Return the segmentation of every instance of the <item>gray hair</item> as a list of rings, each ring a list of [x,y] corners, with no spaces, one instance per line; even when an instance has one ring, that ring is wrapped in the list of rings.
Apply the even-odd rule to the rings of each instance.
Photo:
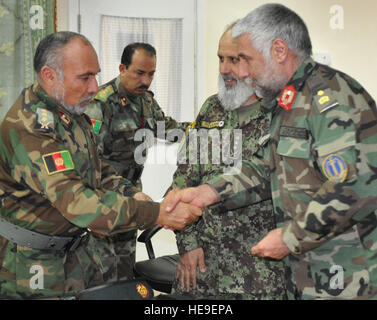
[[[43,66],[48,66],[52,68],[57,72],[58,78],[61,81],[63,81],[63,77],[62,66],[63,61],[62,48],[75,38],[80,38],[86,45],[91,45],[90,41],[84,36],[80,34],[73,32],[66,31],[51,33],[40,41],[36,50],[34,57],[34,69],[38,76]]]
[[[270,51],[274,40],[280,38],[286,42],[290,50],[294,50],[298,58],[306,59],[312,55],[312,46],[308,30],[303,20],[294,12],[288,8],[282,5],[273,3],[263,5],[254,10],[241,20],[233,27],[232,36],[236,38],[245,33],[249,34],[253,45],[267,60],[270,56]]]

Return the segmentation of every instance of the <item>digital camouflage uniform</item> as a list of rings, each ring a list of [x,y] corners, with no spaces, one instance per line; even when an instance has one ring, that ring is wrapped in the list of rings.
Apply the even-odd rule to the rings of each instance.
[[[99,159],[90,120],[86,115],[72,115],[50,98],[37,84],[24,90],[18,99],[8,112],[1,125],[0,154],[0,217],[17,226],[46,235],[65,236],[73,236],[88,229],[102,235],[127,231],[131,228],[145,228],[153,226],[159,211],[159,205],[151,202],[139,202],[124,196],[133,194],[135,190],[127,180],[115,175],[114,169]],[[85,288],[103,283],[101,256],[98,256],[97,241],[90,233],[81,242],[75,251],[38,250],[19,245],[0,236],[0,298],[33,298],[59,296],[79,291]],[[42,278],[35,282],[35,276],[42,274]]]
[[[262,236],[270,230],[276,228],[275,217],[273,213],[270,189],[266,183],[264,196],[257,198],[255,203],[235,210],[223,211],[219,208],[208,208],[199,221],[176,234],[178,248],[181,255],[197,248],[203,248],[206,267],[206,273],[197,272],[197,288],[190,291],[193,297],[201,299],[280,299],[286,298],[284,279],[284,267],[281,261],[268,260],[250,255],[250,248],[260,240]],[[172,187],[177,188],[183,188],[195,186],[205,183],[214,177],[223,174],[227,167],[228,147],[232,150],[231,156],[237,158],[237,142],[243,158],[251,159],[258,148],[257,141],[264,130],[265,118],[261,110],[261,104],[257,102],[250,106],[245,106],[233,111],[226,111],[222,106],[216,95],[207,99],[193,125],[199,136],[197,152],[190,142],[195,139],[192,129],[182,146],[182,153],[186,152],[186,162],[179,164],[178,168],[174,175]],[[207,145],[206,140],[201,140],[200,129],[208,133],[208,161],[202,160],[203,153],[199,146]],[[173,292],[186,294],[180,289],[179,280],[176,280],[173,286]],[[197,156],[197,164],[189,164],[190,153]],[[255,163],[263,168],[263,159],[255,159]],[[222,154],[221,161],[213,157],[214,153]],[[223,138],[230,132],[230,139]]]
[[[149,129],[157,138],[157,122],[163,122],[166,130],[175,129],[185,129],[188,123],[179,123],[170,117],[166,117],[156,101],[153,97],[153,93],[149,91],[139,96],[132,96],[126,92],[119,75],[118,77],[101,86],[91,105],[87,109],[86,113],[91,119],[94,132],[99,136],[101,155],[104,160],[115,168],[117,173],[131,181],[139,191],[142,191],[141,176],[143,169],[143,163],[135,162],[135,150],[143,148],[142,158],[146,156],[146,149],[141,145],[144,141],[135,141],[134,137],[138,129]],[[117,268],[118,278],[133,278],[133,266],[135,262],[135,257],[137,230],[104,238],[103,241],[104,256],[108,259],[109,268]],[[165,136],[165,130],[161,133]]]
[[[259,155],[265,159],[266,170],[271,181],[274,208],[283,229],[283,240],[292,252],[285,260],[290,266],[291,277],[297,288],[290,287],[291,298],[306,299],[325,299],[374,298],[377,291],[377,135],[376,103],[360,84],[347,75],[323,65],[317,64],[310,58],[304,61],[278,98],[265,105],[266,112],[272,119],[269,141],[265,148],[260,149]],[[218,179],[211,182],[224,195],[239,191],[245,192],[244,177],[252,174],[252,163],[242,169],[243,175]],[[254,185],[248,184],[253,190],[257,189],[257,181],[253,179]],[[231,205],[235,202],[228,200]]]

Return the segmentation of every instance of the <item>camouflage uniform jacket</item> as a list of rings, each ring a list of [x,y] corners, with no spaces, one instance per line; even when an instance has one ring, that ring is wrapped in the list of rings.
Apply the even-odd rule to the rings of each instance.
[[[127,231],[131,228],[146,228],[153,226],[158,214],[159,208],[158,204],[139,202],[125,196],[134,192],[129,181],[118,176],[110,166],[100,161],[96,148],[91,123],[86,115],[71,115],[51,98],[36,84],[24,90],[18,99],[8,112],[1,125],[0,156],[0,216],[13,224],[43,234],[61,236],[71,236],[82,232],[87,228],[100,234],[110,234]],[[85,241],[73,252],[59,253],[55,251],[38,250],[18,245],[0,236],[0,265],[0,297],[31,298],[46,296],[57,296],[69,291],[77,291],[87,287],[94,278],[101,282],[97,272],[99,262],[93,248]],[[32,285],[33,269],[36,265],[43,270],[44,278],[43,285]],[[94,240],[90,235],[89,242]]]
[[[141,186],[140,177],[143,169],[143,165],[142,161],[135,161],[135,150],[144,142],[134,137],[138,129],[150,129],[155,137],[159,134],[157,124],[159,122],[163,122],[166,128],[161,132],[165,138],[165,130],[176,129],[185,129],[188,123],[178,123],[170,117],[166,117],[156,101],[153,97],[153,93],[149,91],[140,96],[132,96],[127,93],[121,81],[120,75],[118,77],[101,86],[91,105],[87,109],[86,113],[91,119],[93,126],[94,132],[98,134],[100,138],[100,145],[103,159],[114,167],[118,174],[130,180],[141,190]],[[145,158],[145,148],[142,153],[140,158]]]
[[[316,63],[310,58],[303,62],[279,98],[264,106],[272,119],[269,143],[259,151],[265,160],[272,191],[274,208],[282,223],[284,241],[292,252],[287,259],[290,266],[293,281],[297,287],[296,297],[306,299],[321,298],[326,299],[371,298],[377,293],[377,125],[376,104],[362,86],[346,74]],[[232,193],[232,183],[223,179],[219,179],[212,184],[225,194]],[[248,176],[249,167],[244,167],[243,174]]]
[[[254,204],[241,208],[224,212],[215,208],[207,209],[199,221],[176,234],[178,248],[181,255],[199,247],[204,250],[205,260],[207,270],[204,275],[198,272],[197,279],[197,289],[191,292],[196,298],[223,297],[224,294],[240,294],[249,299],[280,299],[285,297],[283,262],[267,260],[252,256],[250,252],[251,246],[259,241],[264,234],[276,227],[269,186],[266,185],[267,190],[262,198]],[[174,175],[172,187],[185,188],[205,183],[214,177],[222,174],[230,168],[232,158],[252,158],[257,149],[257,140],[264,130],[265,118],[259,102],[245,108],[245,115],[239,119],[237,110],[227,112],[222,106],[216,95],[207,98],[191,128],[197,131],[198,148],[193,147],[192,140],[196,138],[192,129],[181,150],[186,154],[186,164],[179,158],[180,163]],[[201,130],[208,133],[208,142],[199,134]],[[256,163],[263,167],[263,159],[255,159]],[[204,151],[208,145],[208,157]],[[190,164],[194,159],[196,155],[195,164]]]

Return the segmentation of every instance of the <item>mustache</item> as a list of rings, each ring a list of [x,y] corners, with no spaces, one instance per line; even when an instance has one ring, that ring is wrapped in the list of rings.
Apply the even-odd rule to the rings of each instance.
[[[150,87],[146,85],[141,85],[137,88],[140,89],[147,89]]]
[[[224,81],[229,80],[234,80],[238,82],[238,78],[230,74],[224,74],[226,75],[221,75],[221,77],[222,77]]]

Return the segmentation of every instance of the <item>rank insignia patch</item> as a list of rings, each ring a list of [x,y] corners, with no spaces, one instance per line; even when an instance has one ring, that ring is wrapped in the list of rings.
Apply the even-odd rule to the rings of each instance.
[[[74,165],[69,151],[65,150],[65,151],[56,152],[51,154],[43,155],[42,158],[44,162],[45,167],[49,175],[55,174],[56,173],[74,169]]]
[[[138,283],[136,287],[136,289],[140,296],[145,299],[149,297],[149,291],[147,287],[143,284],[142,283]]]
[[[345,181],[346,178],[348,173],[348,167],[344,159],[340,155],[336,154],[332,154],[328,156],[323,160],[322,165],[323,172],[327,178],[331,181],[336,182],[341,182]]]
[[[292,85],[285,87],[280,97],[278,104],[280,106],[286,110],[288,111],[290,110],[296,96],[297,92],[294,86]]]
[[[103,122],[99,120],[93,119],[91,119],[91,123],[92,123],[93,130],[95,134],[99,134]]]
[[[53,114],[49,111],[45,109],[39,108],[38,107],[36,111],[37,117],[37,129],[44,129],[46,130],[53,129],[54,125],[54,119]]]
[[[326,90],[318,90],[315,96],[314,95],[314,99],[317,103],[319,108],[320,113],[324,112],[325,111],[338,105],[339,105],[338,101],[334,98],[332,96],[329,89],[324,89]]]
[[[65,114],[63,112],[59,111],[59,115],[61,120],[69,127],[70,127],[71,123],[71,121],[69,117]]]

